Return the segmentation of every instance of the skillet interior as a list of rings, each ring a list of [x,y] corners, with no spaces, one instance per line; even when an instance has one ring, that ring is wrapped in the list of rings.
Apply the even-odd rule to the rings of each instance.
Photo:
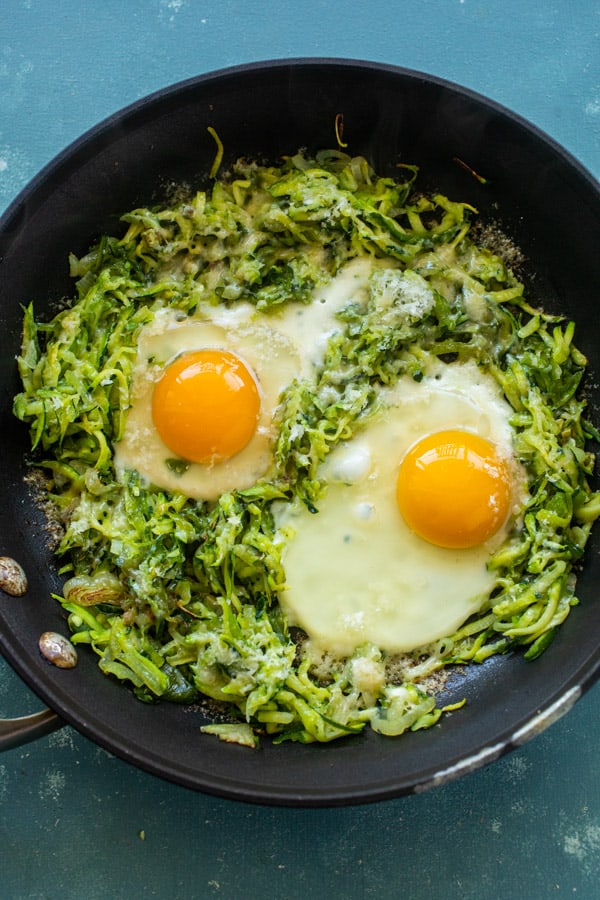
[[[549,652],[532,664],[517,656],[495,658],[451,683],[447,700],[469,698],[466,707],[431,730],[392,740],[370,733],[328,746],[264,745],[257,753],[199,734],[203,713],[167,704],[149,707],[100,674],[91,653],[81,652],[79,666],[67,672],[45,664],[36,647],[39,634],[46,629],[67,632],[61,609],[48,595],[61,586],[45,543],[42,518],[23,485],[28,435],[11,416],[12,395],[19,389],[14,358],[20,345],[21,305],[33,299],[38,316],[49,311],[56,300],[73,293],[67,269],[68,252],[83,253],[102,232],[119,233],[118,214],[162,196],[171,181],[205,182],[216,148],[206,128],[214,127],[225,145],[225,165],[242,154],[274,160],[303,146],[312,150],[335,145],[334,117],[342,112],[348,152],[366,155],[382,174],[393,174],[397,162],[416,163],[422,168],[418,186],[473,203],[484,221],[498,220],[524,252],[531,299],[553,312],[565,312],[578,322],[577,343],[590,358],[589,386],[598,382],[600,343],[594,295],[600,282],[600,188],[578,163],[543,134],[498,106],[464,89],[420,74],[386,66],[335,60],[300,60],[247,66],[206,76],[167,89],[114,116],[76,142],[39,175],[9,209],[0,226],[1,425],[3,436],[4,497],[0,514],[1,553],[16,557],[26,568],[31,587],[25,598],[0,597],[0,648],[14,668],[45,702],[83,733],[122,758],[180,784],[219,795],[261,803],[322,806],[378,800],[429,787],[493,760],[564,712],[597,675],[600,663],[599,534],[590,541],[578,591],[582,604],[570,615]],[[482,183],[455,161],[458,157],[487,180]]]

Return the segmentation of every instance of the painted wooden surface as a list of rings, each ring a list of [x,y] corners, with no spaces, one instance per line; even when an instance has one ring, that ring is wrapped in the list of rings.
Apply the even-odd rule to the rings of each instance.
[[[0,756],[0,896],[9,900],[125,898],[290,898],[465,898],[597,898],[600,893],[600,687],[596,686],[563,718],[538,738],[487,768],[428,794],[362,807],[319,811],[252,807],[199,795],[145,774],[116,759],[69,728]],[[119,108],[169,83],[224,66],[276,57],[327,56],[371,59],[422,70],[465,85],[506,105],[544,129],[600,178],[600,3],[595,0],[406,0],[337,0],[219,0],[2,0],[0,7],[0,212],[45,163],[84,131]],[[0,715],[11,716],[39,709],[39,702],[0,659]]]

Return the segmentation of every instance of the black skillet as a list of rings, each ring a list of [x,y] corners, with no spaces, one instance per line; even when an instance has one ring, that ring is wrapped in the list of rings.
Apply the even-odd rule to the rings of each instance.
[[[532,664],[515,655],[496,658],[452,681],[444,700],[467,698],[467,706],[432,729],[391,740],[369,733],[326,746],[270,745],[253,752],[200,734],[203,712],[168,704],[149,706],[137,701],[128,690],[101,675],[91,654],[83,651],[76,669],[60,670],[47,663],[38,652],[37,640],[45,629],[68,633],[60,607],[49,595],[61,585],[45,543],[42,518],[24,485],[27,432],[11,415],[11,398],[18,389],[15,355],[19,348],[21,304],[34,300],[37,314],[48,314],[56,300],[72,293],[67,263],[70,250],[81,255],[102,232],[120,233],[119,213],[159,199],[172,181],[205,185],[216,147],[207,127],[215,128],[225,147],[224,165],[241,155],[275,160],[304,146],[312,150],[336,146],[336,116],[344,116],[342,138],[351,154],[365,154],[381,174],[393,174],[399,161],[421,166],[420,186],[474,204],[485,222],[498,221],[524,252],[532,300],[578,321],[578,343],[590,359],[590,386],[596,384],[600,370],[600,327],[597,310],[600,281],[600,187],[581,166],[554,142],[512,113],[465,89],[422,74],[383,65],[339,60],[291,60],[244,66],[196,78],[158,92],[105,121],[78,140],[39,174],[10,207],[0,224],[0,283],[2,486],[0,513],[0,554],[16,558],[26,569],[30,587],[24,598],[0,594],[0,649],[15,670],[57,715],[45,710],[38,718],[0,723],[0,746],[8,747],[66,722],[102,746],[143,769],[190,788],[230,798],[278,805],[327,806],[374,801],[430,788],[485,765],[539,732],[570,708],[597,676],[600,664],[600,530],[590,542],[579,582],[581,605],[574,610],[549,651]]]

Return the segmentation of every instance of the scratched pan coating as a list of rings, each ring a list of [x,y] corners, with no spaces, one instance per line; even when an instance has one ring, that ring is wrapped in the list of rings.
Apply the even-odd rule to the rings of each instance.
[[[242,155],[274,160],[303,146],[311,151],[335,145],[335,115],[343,114],[344,138],[353,154],[364,154],[381,174],[394,175],[398,161],[420,165],[419,186],[474,204],[483,221],[498,220],[525,254],[530,298],[550,311],[567,314],[578,322],[577,343],[590,359],[589,397],[592,416],[598,421],[594,391],[600,368],[600,328],[596,305],[600,273],[600,186],[580,164],[550,138],[508,110],[468,90],[421,73],[378,64],[340,60],[288,60],[236,67],[185,81],[145,98],[101,123],[60,154],[18,197],[0,221],[0,364],[3,496],[0,512],[0,554],[16,558],[26,569],[30,587],[25,597],[0,596],[0,649],[16,671],[51,709],[86,736],[128,762],[188,788],[255,803],[297,806],[329,806],[376,801],[427,789],[485,765],[536,734],[569,709],[598,675],[600,660],[600,532],[592,536],[577,586],[581,604],[574,609],[547,654],[529,664],[518,654],[496,657],[455,680],[443,700],[469,699],[464,709],[429,730],[389,740],[371,732],[327,745],[273,745],[265,739],[257,752],[200,734],[203,713],[166,703],[151,706],[138,702],[127,689],[100,674],[93,653],[80,650],[78,667],[67,671],[50,666],[38,652],[38,637],[46,630],[66,633],[63,611],[49,595],[62,584],[44,541],[43,518],[23,485],[28,433],[11,415],[12,396],[19,389],[15,359],[19,350],[22,304],[34,300],[37,316],[47,313],[57,299],[73,293],[67,265],[69,251],[82,255],[102,232],[119,233],[118,216],[130,208],[155,202],[173,180],[204,184],[216,149],[207,127],[215,128],[225,147],[224,165]],[[483,184],[468,167],[486,178]]]

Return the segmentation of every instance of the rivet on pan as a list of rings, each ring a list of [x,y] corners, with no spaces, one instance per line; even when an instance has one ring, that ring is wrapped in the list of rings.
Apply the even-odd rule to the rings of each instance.
[[[39,647],[40,651],[45,658],[56,666],[62,668],[72,668],[76,666],[78,659],[77,653],[71,642],[66,638],[60,634],[47,631],[42,634],[39,640]]]
[[[26,593],[28,586],[27,578],[21,565],[15,560],[10,557],[4,556],[0,558],[0,589],[13,596],[21,596]]]

